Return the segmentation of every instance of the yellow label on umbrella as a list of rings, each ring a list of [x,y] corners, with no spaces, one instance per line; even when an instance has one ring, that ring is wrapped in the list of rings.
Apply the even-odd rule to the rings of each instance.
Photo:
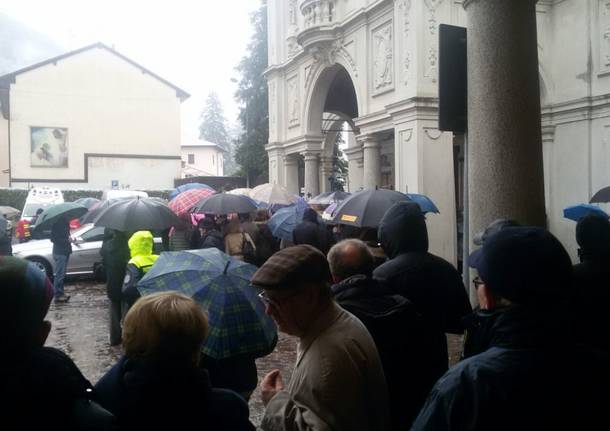
[[[356,221],[358,217],[356,216],[344,214],[341,217],[341,221],[353,222],[357,222]]]

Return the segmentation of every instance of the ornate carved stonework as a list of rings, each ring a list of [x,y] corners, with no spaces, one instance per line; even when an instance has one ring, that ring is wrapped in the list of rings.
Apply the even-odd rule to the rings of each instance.
[[[436,46],[431,46],[429,50],[427,58],[427,66],[426,70],[425,77],[430,78],[433,83],[437,83],[438,71],[438,54]]]
[[[599,29],[600,33],[599,40],[599,44],[600,48],[599,53],[600,72],[610,72],[610,0],[599,0]]]
[[[308,88],[311,83],[312,78],[320,68],[326,67],[335,64],[337,61],[337,56],[341,56],[350,66],[354,77],[358,77],[358,72],[356,63],[350,50],[355,50],[355,41],[351,40],[347,42],[341,37],[330,44],[321,44],[309,49],[311,54],[312,54],[313,62],[304,68],[304,88]]]
[[[411,61],[411,57],[410,53],[408,49],[408,40],[410,28],[410,18],[411,0],[401,0],[398,7],[402,10],[403,22],[403,31],[404,35],[403,39],[404,43],[403,48],[403,82],[405,86],[408,85],[409,79],[409,73]]]
[[[287,96],[288,106],[287,105],[289,127],[297,126],[299,123],[299,114],[300,108],[299,95],[298,78],[297,74],[286,81],[287,85],[287,90],[288,98]]]
[[[269,122],[270,127],[269,134],[275,134],[276,120],[276,108],[277,104],[276,95],[276,82],[269,82]]]
[[[393,48],[392,23],[388,22],[374,30],[372,34],[373,48],[372,52],[373,70],[373,92],[380,92],[393,87]]]
[[[299,31],[297,17],[297,0],[289,0],[288,7],[288,27],[287,48],[288,56],[292,57],[298,52],[299,48],[296,35]]]
[[[436,9],[442,4],[444,0],[424,0],[424,2],[427,7],[429,14],[428,21],[428,52],[424,76],[430,79],[432,83],[436,83],[438,75],[438,42],[437,31],[438,25],[436,17]]]

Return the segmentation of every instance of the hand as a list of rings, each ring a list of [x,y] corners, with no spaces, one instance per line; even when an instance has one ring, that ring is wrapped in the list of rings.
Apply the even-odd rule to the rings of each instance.
[[[279,370],[275,369],[268,373],[262,380],[260,385],[262,402],[266,407],[269,402],[276,394],[278,392],[284,389],[284,383]]]

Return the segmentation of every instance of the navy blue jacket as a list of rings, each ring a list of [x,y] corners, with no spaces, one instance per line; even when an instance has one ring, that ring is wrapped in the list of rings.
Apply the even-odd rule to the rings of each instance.
[[[189,364],[156,363],[149,361],[135,360],[123,356],[100,380],[95,387],[100,404],[108,410],[115,414],[122,428],[145,429],[190,429],[255,430],[249,420],[249,412],[247,402],[237,394],[229,390],[212,388],[206,372]]]

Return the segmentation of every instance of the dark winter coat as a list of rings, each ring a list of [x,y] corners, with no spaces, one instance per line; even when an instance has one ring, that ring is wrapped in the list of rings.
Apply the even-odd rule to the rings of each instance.
[[[3,374],[0,389],[1,404],[0,413],[3,429],[10,430],[14,429],[33,430],[39,429],[60,430],[112,430],[115,420],[110,413],[90,401],[94,395],[91,386],[71,359],[61,351],[50,347],[40,347],[29,352],[20,354],[14,351],[3,354],[0,360],[0,368]]]
[[[224,237],[220,232],[216,230],[211,230],[206,234],[201,237],[201,242],[199,248],[203,249],[210,248],[216,248],[224,252],[225,248]]]
[[[269,228],[266,223],[257,223],[259,231],[258,240],[259,241],[255,241],[256,250],[258,261],[258,266],[260,266],[276,252],[279,250],[279,243],[273,236]]]
[[[581,254],[582,262],[574,266],[573,272],[575,285],[573,301],[574,333],[578,340],[587,344],[604,350],[610,353],[610,256]]]
[[[385,295],[381,286],[372,279],[363,275],[354,275],[331,287],[337,303],[363,322],[374,340],[381,359],[389,391],[390,411],[394,430],[408,428],[423,405],[428,394],[436,381],[446,370],[446,362],[438,359],[434,349],[434,345],[430,345],[426,327],[422,318],[409,301],[400,295]]]
[[[412,430],[515,430],[610,429],[610,416],[606,413],[609,401],[608,388],[610,384],[610,356],[603,352],[573,344],[567,335],[566,309],[548,310],[530,310],[517,306],[490,313],[485,351],[463,361],[451,369],[438,381],[413,426]]]
[[[390,293],[402,295],[409,300],[423,317],[437,347],[437,360],[442,359],[447,367],[448,359],[447,343],[445,333],[463,333],[461,318],[471,312],[470,302],[459,273],[450,263],[439,257],[428,253],[428,238],[425,220],[417,205],[394,205],[383,217],[378,232],[380,242],[389,260],[374,270],[373,277],[387,287]]]
[[[122,428],[143,429],[168,429],[183,430],[199,428],[213,430],[255,430],[248,418],[249,414],[247,403],[237,394],[229,390],[212,388],[206,372],[189,364],[156,363],[149,361],[129,359],[123,356],[100,380],[95,386],[101,404],[107,409],[115,414]]]
[[[12,256],[12,241],[11,237],[4,229],[0,230],[0,256]]]
[[[122,286],[124,281],[126,268],[128,262],[130,258],[130,252],[128,244],[128,234],[107,228],[104,232],[104,238],[100,252],[106,276],[106,286],[108,298],[114,301],[120,301],[122,294]]]
[[[332,245],[332,233],[328,232],[324,223],[317,220],[317,214],[312,208],[307,208],[304,214],[303,221],[296,226],[293,232],[293,241],[294,245],[305,244],[311,245],[326,254]]]
[[[51,236],[51,241],[53,244],[52,254],[57,255],[69,256],[72,252],[70,237],[70,231],[69,222],[62,218],[55,222],[52,227]]]

